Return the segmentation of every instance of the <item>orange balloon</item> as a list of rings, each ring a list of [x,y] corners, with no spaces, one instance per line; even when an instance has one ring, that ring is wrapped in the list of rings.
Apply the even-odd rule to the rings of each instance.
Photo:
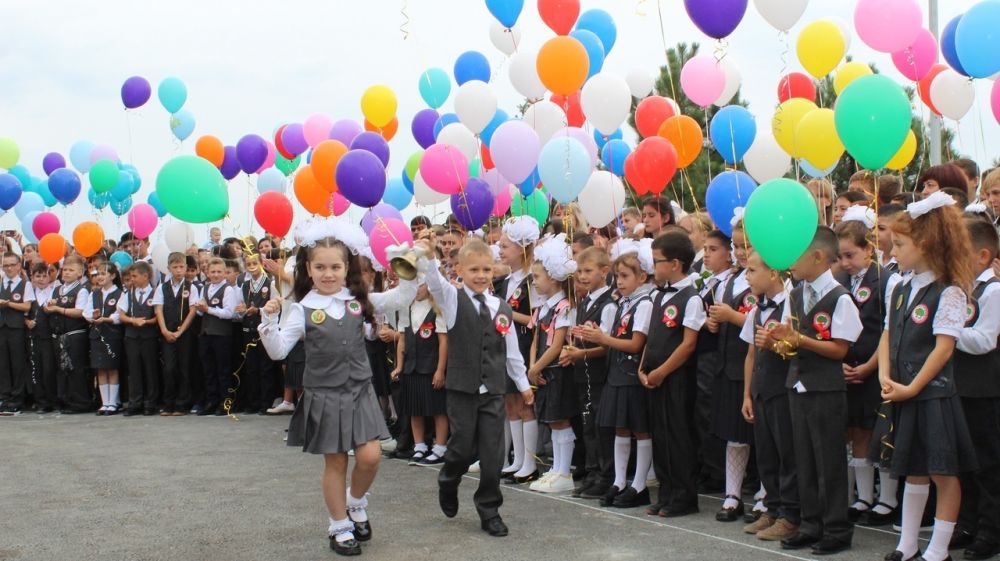
[[[551,39],[545,43],[539,51],[536,60],[536,68],[540,79],[545,87],[555,94],[565,96],[569,96],[582,87],[588,76],[589,68],[589,60],[587,52],[582,43],[573,37],[565,36],[560,36]]]
[[[67,244],[65,238],[57,233],[48,233],[39,242],[38,247],[38,251],[45,262],[51,265],[56,263],[65,256],[67,249]]]
[[[344,144],[337,140],[324,140],[317,145],[313,152],[310,165],[315,180],[326,192],[327,199],[330,193],[338,191],[335,175],[337,165],[342,156],[347,153],[348,149]]]
[[[681,115],[668,118],[659,128],[658,135],[670,141],[676,149],[678,158],[678,166],[683,169],[693,163],[702,150],[703,140],[702,130],[696,121],[689,116]]]
[[[103,245],[104,233],[100,225],[95,222],[89,221],[80,223],[74,230],[73,235],[73,244],[76,250],[82,257],[87,258],[97,253]]]
[[[197,155],[210,162],[217,167],[221,167],[224,161],[225,151],[222,141],[216,137],[211,135],[204,135],[197,140],[195,150]]]
[[[364,125],[365,130],[378,133],[388,142],[394,137],[397,132],[399,124],[398,118],[394,117],[393,120],[384,127],[380,128],[373,125],[366,118]]]
[[[294,190],[296,197],[302,205],[308,212],[326,217],[330,216],[331,212],[328,203],[330,196],[330,192],[323,188],[316,180],[312,167],[305,167],[296,173],[294,180]],[[315,153],[313,159],[315,162]]]

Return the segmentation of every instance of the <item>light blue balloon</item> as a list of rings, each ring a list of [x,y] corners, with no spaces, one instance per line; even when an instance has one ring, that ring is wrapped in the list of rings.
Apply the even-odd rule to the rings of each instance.
[[[740,171],[725,171],[716,176],[710,183],[707,189],[705,197],[705,205],[716,227],[728,236],[732,236],[732,228],[731,221],[734,216],[736,207],[746,207],[747,203],[757,184],[748,174]]]
[[[402,178],[391,178],[388,182],[383,197],[383,202],[392,206],[401,211],[409,205],[413,196],[412,192],[408,189],[404,183]]]
[[[183,109],[171,115],[169,120],[171,131],[178,140],[183,141],[191,135],[195,129],[196,123],[193,113],[186,109]]]
[[[30,172],[24,165],[19,164],[10,168],[8,172],[19,180],[22,186],[27,186],[31,184],[32,180]]]
[[[594,136],[595,142],[599,150],[603,148],[608,141],[615,139],[623,139],[623,134],[620,127],[614,132],[610,135],[606,137],[599,131],[595,129],[593,134]]]
[[[616,42],[617,32],[616,26],[612,17],[608,12],[600,9],[591,9],[582,13],[579,17],[576,24],[576,29],[581,30],[587,30],[593,33],[601,40],[605,53],[605,57],[611,51]]]
[[[632,151],[632,149],[625,141],[618,139],[610,139],[601,150],[601,158],[607,170],[620,177],[624,176],[624,170],[625,160]]]
[[[111,199],[110,205],[112,212],[117,216],[121,216],[127,213],[130,209],[132,205],[132,201],[131,196],[123,200],[119,201]]]
[[[830,175],[836,168],[839,164],[839,161],[824,171],[817,168],[804,159],[800,159],[798,162],[801,170],[812,178],[821,178]]]
[[[436,141],[442,129],[449,124],[461,122],[456,114],[452,113],[445,113],[439,117],[434,126],[434,139]]]
[[[163,218],[167,214],[167,210],[162,204],[156,192],[152,191],[147,198],[147,203],[155,209],[159,218]]]
[[[142,184],[140,175],[137,169],[134,165],[128,164],[123,164],[119,166],[121,170],[131,175],[133,181],[132,194],[138,192]]]
[[[506,28],[512,28],[516,23],[523,8],[524,0],[486,0],[486,5],[491,14]]]
[[[125,173],[120,173],[116,185],[110,190],[110,194],[113,201],[123,201],[132,196],[134,183],[133,176],[127,172]]]
[[[494,133],[499,126],[509,120],[509,116],[503,109],[497,109],[497,110],[490,122],[487,125],[480,133],[480,139],[484,145],[489,146],[491,140]]]
[[[88,199],[95,210],[100,210],[108,206],[110,199],[110,194],[106,192],[104,193],[97,193],[92,187],[87,191]]]
[[[257,179],[257,189],[260,194],[273,191],[276,192],[284,192],[284,185],[285,175],[279,170],[273,167],[267,169],[260,173]]]
[[[187,89],[185,84],[179,78],[173,77],[168,77],[159,84],[157,92],[160,103],[171,114],[177,113],[183,106],[186,101],[187,95]]]
[[[82,140],[74,143],[70,148],[69,157],[71,163],[78,172],[83,173],[87,173],[91,166],[90,156],[91,152],[95,146],[93,142]]]
[[[451,86],[451,78],[445,70],[438,68],[430,68],[421,74],[418,81],[418,86],[420,94],[424,101],[433,109],[437,109],[443,105],[447,100],[450,94]]]
[[[22,236],[30,243],[38,243],[38,239],[34,234],[32,226],[34,219],[41,213],[38,211],[33,211],[26,214],[21,221],[21,228]]]
[[[567,136],[555,136],[542,149],[539,156],[538,167],[539,175],[549,194],[559,202],[565,204],[574,200],[583,189],[593,170],[592,161],[585,147],[577,139]]]
[[[25,216],[29,213],[34,212],[40,212],[44,210],[45,206],[42,196],[35,192],[26,190],[22,194],[18,202],[14,207],[15,214],[20,221],[23,221]]]
[[[123,269],[133,264],[133,260],[129,254],[125,252],[121,251],[115,251],[109,258],[110,261],[116,265],[119,269]]]
[[[1000,0],[987,0],[976,4],[966,12],[958,24],[955,36],[955,47],[962,66],[968,75],[974,78],[985,78],[1000,72]]]
[[[599,37],[591,31],[583,29],[578,29],[569,33],[569,36],[578,40],[584,47],[588,55],[589,63],[588,78],[599,72],[603,66],[605,55],[605,49]]]
[[[742,160],[744,156],[751,147],[756,136],[757,128],[753,115],[744,107],[736,105],[730,105],[719,110],[713,118],[710,125],[710,138],[716,150],[727,164],[734,165]]]
[[[30,185],[24,191],[33,192],[41,196],[45,206],[50,207],[54,206],[59,202],[52,193],[49,188],[47,179],[37,178],[31,178]]]

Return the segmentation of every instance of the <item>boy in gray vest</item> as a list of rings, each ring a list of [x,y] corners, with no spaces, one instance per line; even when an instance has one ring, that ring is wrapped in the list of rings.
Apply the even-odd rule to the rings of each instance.
[[[509,533],[498,512],[503,501],[500,489],[500,473],[503,463],[505,374],[513,380],[528,406],[534,402],[534,395],[529,385],[516,334],[511,330],[513,315],[510,305],[487,292],[493,277],[493,254],[481,240],[469,240],[459,252],[458,272],[465,285],[457,289],[440,274],[437,260],[420,262],[428,288],[446,320],[449,340],[445,386],[447,393],[447,411],[451,429],[444,465],[439,474],[439,503],[446,517],[454,517],[458,510],[458,485],[478,453],[481,469],[479,486],[474,499],[483,530],[493,536],[505,536]],[[415,244],[427,255],[433,255],[435,240],[429,233]]]
[[[28,359],[26,350],[25,315],[30,309],[35,296],[32,287],[22,275],[22,264],[19,256],[10,252],[4,252],[2,259],[3,273],[0,278],[0,346],[0,413],[12,415],[20,412],[27,390],[27,381]]]

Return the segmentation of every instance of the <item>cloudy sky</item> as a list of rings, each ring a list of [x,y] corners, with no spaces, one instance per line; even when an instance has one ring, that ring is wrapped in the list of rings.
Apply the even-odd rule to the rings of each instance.
[[[418,148],[408,130],[411,117],[424,106],[416,88],[419,74],[428,67],[442,67],[450,73],[456,57],[465,50],[479,50],[491,60],[500,106],[511,112],[521,100],[507,78],[506,57],[489,42],[491,17],[481,0],[375,0],[368,2],[282,0],[175,0],[170,2],[35,0],[6,4],[3,16],[5,29],[0,39],[0,135],[15,139],[22,149],[21,162],[41,176],[41,157],[51,150],[67,154],[72,143],[82,139],[114,145],[124,160],[135,163],[143,177],[143,186],[135,201],[145,201],[160,166],[176,154],[193,153],[196,138],[211,133],[230,145],[251,131],[268,137],[279,123],[301,121],[314,112],[361,120],[359,97],[369,85],[381,83],[392,87],[399,100],[400,131],[393,141],[389,174],[398,174],[408,155]],[[852,22],[853,0],[812,0],[804,16],[787,37],[782,37],[750,6],[741,25],[728,40],[727,53],[743,71],[742,93],[760,122],[769,122],[776,100],[776,84],[781,72],[801,70],[795,56],[795,36],[807,22],[830,17]],[[639,68],[655,75],[664,59],[661,32],[668,45],[683,42],[711,43],[688,19],[681,0],[660,0],[664,26],[660,27],[656,0],[582,0],[582,9],[603,8],[614,16],[619,37],[603,68],[620,76]],[[959,127],[959,148],[986,166],[995,156],[999,127],[988,110],[988,84],[980,84],[976,105]],[[198,119],[194,134],[183,144],[175,141],[168,127],[169,116],[156,100],[155,85],[168,75],[181,78],[188,86],[187,107]],[[256,191],[243,173],[230,183],[232,224],[242,233],[261,233],[252,221],[252,206]],[[144,75],[154,86],[154,96],[145,107],[126,115],[118,95],[122,81],[132,75]],[[553,35],[538,17],[536,2],[527,0],[519,22],[523,45],[536,48]],[[871,62],[902,82],[888,55],[873,52],[854,36],[849,52],[856,60]],[[95,216],[84,196],[68,209],[57,209],[66,236],[78,222]],[[971,0],[941,0],[940,26],[975,3]],[[99,217],[109,236],[124,231],[123,222],[106,209]],[[2,228],[19,227],[12,211],[0,219]],[[447,205],[420,211],[443,218]],[[199,238],[207,237],[207,227],[196,227]],[[359,220],[361,212],[353,209],[348,217]]]

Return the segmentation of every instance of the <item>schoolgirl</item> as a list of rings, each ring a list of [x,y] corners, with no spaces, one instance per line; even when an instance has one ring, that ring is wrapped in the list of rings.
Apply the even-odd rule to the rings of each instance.
[[[97,410],[97,415],[115,415],[120,411],[119,389],[119,368],[124,358],[123,345],[123,336],[124,330],[121,324],[117,304],[123,293],[117,268],[112,264],[100,263],[91,272],[92,291],[84,312],[84,317],[90,324],[90,367],[97,372],[97,382],[103,406]]]

